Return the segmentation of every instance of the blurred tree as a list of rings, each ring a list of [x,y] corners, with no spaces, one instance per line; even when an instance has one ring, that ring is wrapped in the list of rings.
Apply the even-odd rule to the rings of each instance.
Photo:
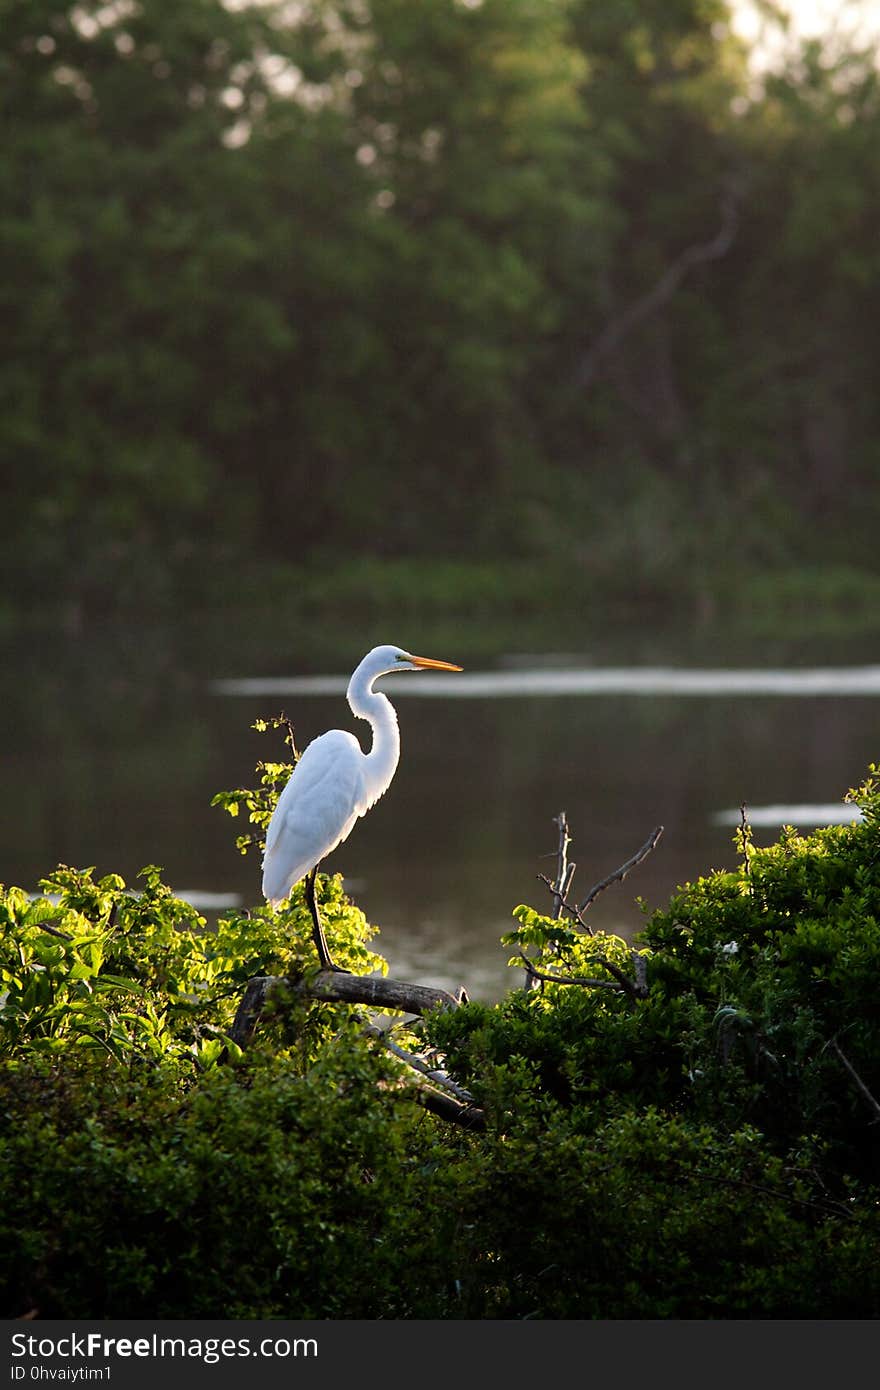
[[[876,564],[875,534],[880,517],[880,498],[876,489],[880,408],[875,387],[879,368],[874,323],[880,310],[880,248],[876,233],[880,209],[880,85],[875,50],[809,41],[790,66],[768,77],[763,98],[749,113],[746,134],[755,181],[754,207],[741,260],[742,285],[737,305],[724,305],[733,343],[747,369],[756,403],[751,407],[752,429],[763,431],[762,452],[776,482],[790,500],[807,541],[802,558],[815,557],[818,537],[824,554],[869,565]]]
[[[608,145],[618,232],[598,280],[603,300],[598,327],[591,323],[574,377],[585,392],[581,408],[564,415],[572,460],[591,460],[570,512],[582,529],[595,490],[594,459],[608,459],[607,510],[625,522],[618,527],[647,581],[661,583],[672,558],[695,576],[713,569],[732,543],[751,565],[814,563],[817,557],[870,564],[877,513],[869,478],[876,475],[876,395],[867,383],[877,373],[876,344],[868,340],[856,301],[875,301],[879,286],[876,238],[869,232],[878,214],[877,72],[872,53],[830,40],[790,47],[783,67],[762,82],[747,66],[748,53],[730,31],[726,5],[710,0],[685,0],[672,6],[640,2],[632,5],[574,5],[574,23],[593,75],[583,97]],[[830,506],[836,523],[822,525]]]
[[[570,567],[582,585],[651,593],[710,588],[731,542],[752,565],[804,562],[814,525],[833,507],[842,520],[836,555],[875,566],[876,504],[863,505],[876,462],[876,345],[869,330],[878,290],[877,74],[867,54],[809,45],[761,90],[720,0],[424,0],[308,0],[302,2],[0,0],[5,147],[0,169],[0,251],[15,271],[0,289],[8,352],[0,368],[0,497],[14,524],[0,566],[10,596],[46,601],[64,590],[89,611],[211,592],[224,559],[244,586],[256,560],[308,562],[332,570],[358,556],[517,555]]]
[[[590,203],[570,181],[572,164],[585,161],[578,87],[584,65],[566,41],[565,12],[554,0],[486,0],[478,6],[440,0],[415,8],[405,0],[374,0],[374,4],[332,6],[337,24],[325,53],[344,97],[351,159],[365,180],[364,218],[356,245],[347,240],[336,249],[345,264],[327,278],[349,290],[321,321],[322,341],[301,365],[307,379],[286,438],[302,440],[320,469],[327,541],[385,553],[467,550],[529,544],[530,504],[548,485],[541,471],[540,415],[526,394],[531,372],[560,317],[560,295],[573,266],[594,258],[585,235],[605,209]],[[293,511],[302,489],[301,476],[280,458],[275,490]]]
[[[25,554],[36,583],[64,575],[73,591],[96,599],[133,583],[135,600],[166,584],[173,559],[191,547],[208,514],[221,529],[234,513],[215,506],[226,485],[212,445],[253,416],[253,361],[241,347],[248,338],[259,338],[261,358],[286,349],[289,335],[273,304],[272,286],[253,223],[235,215],[260,192],[250,167],[230,152],[238,105],[267,101],[266,85],[251,61],[264,23],[208,0],[185,4],[76,6],[44,0],[5,5],[3,102],[7,137],[2,168],[2,251],[18,272],[3,288],[5,316],[14,353],[0,375],[8,503],[21,523],[12,564]]]

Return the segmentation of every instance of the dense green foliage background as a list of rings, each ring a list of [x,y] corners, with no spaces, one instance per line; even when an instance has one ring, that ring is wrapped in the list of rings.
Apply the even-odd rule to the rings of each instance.
[[[739,868],[690,883],[649,920],[637,947],[645,972],[643,989],[615,989],[622,971],[636,978],[630,947],[521,907],[509,939],[546,978],[532,991],[516,987],[496,1006],[468,1004],[395,1031],[406,1047],[428,1046],[483,1110],[484,1129],[460,1128],[413,1104],[415,1077],[365,1029],[361,1009],[290,996],[265,1015],[247,1053],[226,1038],[247,978],[265,972],[300,977],[315,965],[301,884],[283,910],[226,914],[213,931],[148,868],[134,893],[116,876],[59,867],[34,901],[16,887],[0,894],[0,1300],[5,1317],[608,1318],[878,1318],[880,1036],[876,983],[880,958],[880,767],[852,795],[862,818],[758,848],[744,830]],[[325,923],[337,958],[360,973],[382,964],[366,947],[373,930],[334,878],[320,877]],[[253,823],[261,825],[277,769],[250,798]]]
[[[521,606],[591,593],[707,604],[742,599],[744,576],[786,575],[798,602],[805,584],[847,605],[877,576],[880,258],[880,80],[871,55],[844,44],[806,45],[763,82],[753,76],[722,0],[371,0],[225,5],[219,0],[2,1],[0,211],[5,356],[0,371],[0,505],[7,520],[0,572],[6,612],[63,602],[77,615],[246,594],[280,566],[294,569],[284,602],[397,604],[427,581],[455,603],[472,592]]]

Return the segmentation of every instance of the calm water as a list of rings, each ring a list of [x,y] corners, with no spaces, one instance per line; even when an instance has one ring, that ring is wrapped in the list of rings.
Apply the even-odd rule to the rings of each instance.
[[[835,817],[843,795],[880,756],[880,642],[833,650],[833,661],[816,660],[822,653],[751,647],[730,668],[670,636],[601,653],[496,652],[488,658],[419,640],[414,648],[467,665],[464,676],[401,675],[383,682],[399,713],[403,752],[393,786],[326,865],[344,873],[350,890],[382,932],[376,943],[396,976],[447,986],[464,984],[473,997],[493,998],[519,981],[498,941],[519,901],[545,908],[550,897],[536,875],[553,871],[557,812],[566,810],[573,838],[576,898],[630,856],[658,823],[666,830],[652,857],[593,904],[595,925],[632,935],[644,920],[635,898],[659,907],[680,882],[737,861],[732,839],[740,802],[747,801],[758,842],[771,839],[782,820],[817,823]],[[368,727],[352,718],[343,698],[347,676],[369,642],[340,640],[338,652],[318,669],[249,652],[245,671],[224,652],[200,661],[197,672],[167,636],[129,633],[58,652],[7,655],[0,748],[5,786],[0,879],[30,888],[58,861],[119,871],[133,884],[144,863],[160,863],[175,890],[259,902],[260,863],[235,851],[234,837],[243,828],[208,803],[217,789],[252,784],[254,762],[285,756],[279,735],[258,735],[249,725],[284,710],[294,722],[299,747],[329,727],[345,727],[368,739]]]

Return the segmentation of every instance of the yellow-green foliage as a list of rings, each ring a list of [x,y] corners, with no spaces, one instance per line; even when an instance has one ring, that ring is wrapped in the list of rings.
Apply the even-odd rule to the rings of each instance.
[[[0,889],[0,1056],[21,1059],[34,1054],[64,1054],[71,1046],[106,1051],[118,1060],[150,1057],[212,1065],[231,1046],[226,1035],[247,981],[256,974],[298,975],[316,966],[309,911],[300,886],[277,914],[264,906],[224,915],[211,928],[192,906],[172,895],[154,865],[143,870],[144,888],[130,892],[118,874],[94,880],[92,870],[61,866],[41,884],[45,895],[31,901],[21,888]],[[319,878],[322,914],[340,962],[362,974],[386,967],[365,945],[375,930],[343,891],[340,875]],[[319,1015],[329,1023],[337,1012]]]

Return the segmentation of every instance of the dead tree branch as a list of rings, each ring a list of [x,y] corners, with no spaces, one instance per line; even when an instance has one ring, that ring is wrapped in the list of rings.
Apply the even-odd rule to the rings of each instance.
[[[401,1010],[413,1014],[424,1014],[434,1008],[453,1009],[468,999],[463,989],[456,995],[434,988],[381,978],[356,976],[323,969],[309,978],[258,976],[249,980],[230,1031],[230,1039],[244,1049],[250,1042],[259,1020],[272,998],[287,995]],[[476,1131],[485,1127],[485,1116],[470,1094],[437,1069],[431,1069],[426,1062],[393,1043],[382,1030],[369,1025],[365,1031],[398,1056],[419,1078],[407,1092],[418,1104],[445,1120]]]
[[[428,1081],[453,1095],[457,1100],[466,1105],[472,1106],[476,1104],[472,1094],[452,1080],[445,1071],[432,1066],[425,1058],[402,1048],[389,1037],[388,1030],[369,1024],[364,1030],[366,1035],[378,1041],[409,1067],[418,1072]]]
[[[519,953],[530,976],[536,980],[562,984],[575,984],[587,987],[595,987],[618,990],[620,986],[613,981],[594,978],[563,976],[540,971],[529,961],[521,950]],[[596,958],[603,964],[608,964],[600,957]]]
[[[608,970],[624,991],[633,999],[643,997],[647,992],[647,987],[645,983],[640,984],[635,980],[630,979],[620,968],[601,954],[597,954],[594,958],[596,962]],[[562,907],[586,929],[591,935],[595,935],[580,916],[579,910],[573,905],[563,900]],[[568,980],[560,980],[562,984]],[[580,983],[589,983],[584,980]]]
[[[294,765],[298,763],[300,756],[296,745],[294,728],[292,722],[286,714],[282,712],[280,718],[287,730],[287,740],[290,745],[292,757]]]
[[[239,1048],[246,1048],[271,1000],[306,999],[364,1005],[379,1009],[391,1009],[418,1016],[438,1008],[449,1011],[468,1001],[463,987],[454,994],[444,990],[378,976],[360,976],[327,969],[293,977],[255,976],[247,983],[228,1036]],[[365,1031],[400,1059],[417,1078],[412,1093],[419,1104],[448,1121],[476,1130],[485,1127],[485,1117],[469,1092],[424,1058],[401,1048],[385,1031],[368,1024]],[[657,826],[648,840],[626,863],[594,887],[580,908],[567,900],[576,865],[567,859],[571,840],[565,811],[554,818],[558,829],[556,880],[552,882],[544,875],[539,876],[554,894],[554,919],[568,913],[590,936],[594,934],[582,914],[604,888],[624,878],[655,846],[664,828]],[[519,951],[527,974],[526,989],[531,989],[541,981],[622,990],[633,999],[644,997],[647,992],[645,962],[634,952],[634,980],[604,956],[597,953],[595,960],[613,979],[568,977],[536,969],[523,951]]]
[[[553,917],[557,920],[561,915],[563,902],[567,894],[577,865],[568,861],[568,848],[571,842],[566,813],[563,809],[553,820],[558,829],[558,841],[556,854],[557,868],[555,880],[550,886],[554,894]],[[523,989],[528,992],[536,987],[540,978],[539,974],[532,969],[531,963],[524,953],[520,952],[526,971],[526,977]],[[549,880],[541,876],[548,884]]]
[[[554,915],[559,916],[563,910],[590,936],[596,935],[583,914],[599,894],[611,885],[624,879],[631,869],[641,863],[656,846],[663,832],[664,826],[656,826],[640,849],[616,870],[594,885],[581,905],[571,904],[565,894],[559,891],[559,876],[554,883],[545,875],[537,875],[554,895]],[[601,954],[594,958],[613,976],[619,986],[633,999],[646,997],[647,991],[647,973],[645,959],[633,951],[634,977],[632,980],[612,962]],[[537,971],[521,951],[528,973],[527,989],[542,979],[551,979],[557,983],[576,983],[617,988],[609,982],[547,975]],[[570,886],[571,880],[570,873],[565,881]]]
[[[483,1111],[477,1107],[460,1103],[452,1097],[425,1085],[417,1086],[412,1096],[417,1103],[446,1121],[457,1124],[467,1129],[480,1130],[485,1129],[485,1116]]]
[[[571,840],[565,811],[561,811],[555,819],[559,832],[559,838],[557,852],[557,871],[555,891],[553,917],[557,918],[561,915],[562,901],[567,895],[576,866],[573,862],[569,865],[567,855]]]
[[[661,825],[654,828],[646,841],[634,855],[615,871],[600,881],[592,887],[586,897],[576,910],[576,914],[580,920],[581,915],[604,890],[615,883],[623,880],[630,871],[644,860],[654,850],[665,828]],[[592,929],[588,927],[585,922],[581,921],[581,925],[592,934]]]
[[[389,1038],[387,1031],[369,1024],[365,1030],[366,1035],[375,1039],[391,1052],[416,1074],[414,1081],[414,1089],[407,1092],[419,1104],[446,1121],[474,1130],[483,1130],[485,1126],[485,1115],[471,1094],[452,1080],[446,1073],[430,1066],[425,1059],[405,1050]]]
[[[341,1002],[393,1009],[421,1016],[435,1008],[455,1008],[468,1000],[465,991],[461,989],[456,996],[439,989],[374,976],[359,976],[327,970],[322,970],[308,977],[292,977],[255,976],[248,982],[229,1034],[232,1040],[243,1048],[249,1043],[260,1018],[272,996],[283,994],[331,1002]]]

